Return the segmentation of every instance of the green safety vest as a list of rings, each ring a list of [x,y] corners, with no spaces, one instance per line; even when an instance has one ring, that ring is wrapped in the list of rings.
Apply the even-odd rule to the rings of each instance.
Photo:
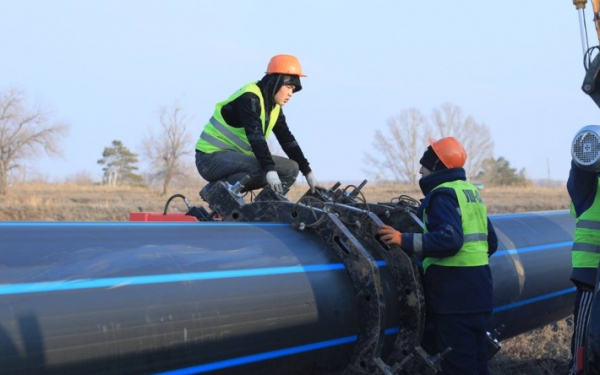
[[[439,266],[456,267],[480,266],[488,264],[488,244],[487,239],[488,235],[487,214],[487,210],[477,189],[472,184],[459,180],[456,181],[444,183],[433,189],[446,188],[454,189],[458,200],[463,230],[463,246],[454,256],[442,258],[427,257],[423,261],[424,272],[432,263]],[[426,213],[424,210],[424,233],[427,233],[427,224]]]
[[[279,117],[281,106],[276,104],[270,115],[270,120],[267,127],[265,116],[265,108],[263,96],[255,81],[242,87],[225,101],[217,103],[213,115],[205,126],[196,145],[196,149],[205,153],[212,153],[222,151],[228,151],[241,152],[248,155],[254,155],[244,128],[239,128],[233,127],[226,123],[221,113],[222,108],[242,95],[249,92],[259,96],[261,109],[260,116],[264,136],[267,140]]]
[[[598,268],[600,260],[600,189],[597,190],[593,205],[589,208],[578,217],[576,215],[573,204],[571,204],[571,212],[572,216],[576,217],[576,227],[574,235],[574,241],[572,249],[572,264],[573,268]]]

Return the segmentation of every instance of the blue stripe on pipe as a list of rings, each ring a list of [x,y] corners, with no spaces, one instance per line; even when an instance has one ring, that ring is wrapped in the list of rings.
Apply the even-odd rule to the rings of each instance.
[[[306,352],[353,342],[357,341],[357,335],[326,341],[274,351],[222,361],[196,366],[159,373],[153,375],[189,375],[203,373],[256,362]],[[494,309],[494,313],[506,310],[562,295],[574,292],[577,288],[570,288],[565,290],[521,301],[511,304],[499,307]],[[385,335],[397,334],[399,331],[398,327],[385,330]]]
[[[146,226],[193,226],[197,227],[206,226],[215,226],[219,227],[224,226],[247,226],[251,227],[256,226],[290,226],[290,224],[270,223],[222,223],[200,222],[196,223],[192,222],[1,222],[0,227],[8,227],[55,226],[68,226],[85,227],[106,226],[117,227]]]
[[[564,242],[552,244],[542,245],[537,246],[527,247],[516,249],[500,250],[493,254],[492,257],[500,256],[505,255],[521,254],[522,253],[538,251],[563,247],[572,246],[573,242],[569,240],[568,242]]]
[[[344,265],[340,263],[335,264],[266,268],[191,273],[124,277],[84,280],[55,281],[35,283],[13,284],[0,285],[0,295],[34,293],[97,288],[113,288],[134,285],[146,285],[151,284],[220,279],[231,278],[264,276],[299,273],[322,272],[344,269]],[[516,254],[562,247],[570,246],[572,242],[561,243],[498,251],[492,256],[499,256],[507,254]],[[377,265],[381,267],[388,265],[385,261],[376,261]]]
[[[187,375],[198,374],[247,364],[302,353],[345,344],[354,342],[358,339],[357,335],[353,335],[342,338],[289,348],[263,353],[241,357],[233,359],[216,362],[175,370],[154,374],[155,375]],[[389,328],[385,332],[386,335],[398,334],[400,328]]]
[[[342,338],[289,348],[268,352],[215,362],[186,368],[173,370],[155,374],[153,375],[187,375],[204,373],[217,370],[253,363],[276,358],[297,354],[350,343],[357,341],[357,335]]]
[[[548,294],[529,299],[506,305],[494,308],[493,312],[495,313],[511,309],[525,305],[537,302],[555,297],[571,293],[577,290],[575,287],[568,289]]]
[[[565,210],[565,211],[544,212],[536,213],[527,213],[505,214],[501,214],[489,215],[490,219],[508,219],[512,218],[535,217],[553,216],[566,215],[570,215],[570,212]]]
[[[187,375],[198,374],[261,361],[325,348],[350,343],[357,341],[358,337],[355,335],[342,338],[305,345],[248,356],[222,361],[175,370],[154,374],[155,375]],[[547,299],[569,293],[575,291],[575,287],[565,290],[503,306],[494,309],[495,313],[501,311]],[[390,328],[385,331],[386,335],[398,334],[400,328]]]
[[[12,284],[0,285],[0,295],[48,292],[96,288],[115,288],[124,286],[193,281],[246,277],[302,273],[320,272],[345,269],[344,265],[340,263],[334,264],[299,266],[222,271],[158,275],[109,278],[85,280],[86,279],[77,280],[44,282],[36,283]]]

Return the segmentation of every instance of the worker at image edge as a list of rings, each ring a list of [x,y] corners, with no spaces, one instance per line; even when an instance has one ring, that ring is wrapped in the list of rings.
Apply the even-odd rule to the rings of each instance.
[[[436,141],[430,139],[430,145],[420,160],[421,167],[419,185],[425,197],[419,208],[419,215],[424,221],[424,233],[402,233],[385,224],[380,231],[381,239],[389,244],[398,244],[407,254],[413,254],[423,260],[423,279],[427,314],[425,335],[423,345],[430,354],[439,353],[449,347],[453,349],[441,363],[443,374],[489,374],[487,363],[488,358],[487,333],[490,327],[493,307],[493,284],[488,259],[497,249],[498,243],[496,233],[487,215],[487,210],[477,189],[468,182],[463,168],[467,155],[462,145],[453,136]]]
[[[577,291],[574,310],[574,330],[571,345],[572,357],[567,374],[570,375],[581,374],[583,370],[583,363],[585,342],[594,294],[594,287],[600,259],[600,203],[598,185],[600,174],[595,171],[587,171],[579,167],[576,163],[572,161],[570,173],[567,183],[567,189],[572,202],[571,207],[571,213],[576,219],[576,226],[572,251],[572,268],[571,281],[575,284]]]
[[[213,115],[205,126],[196,146],[196,166],[201,176],[209,182],[224,181],[234,184],[249,175],[251,179],[245,186],[246,191],[261,188],[268,184],[275,192],[283,193],[283,183],[289,188],[295,181],[300,170],[304,174],[312,192],[321,187],[316,178],[296,139],[289,129],[282,108],[302,87],[300,77],[305,77],[297,57],[289,55],[276,55],[269,61],[266,74],[260,81],[248,83],[226,100],[218,103]],[[282,149],[290,159],[271,154],[267,143],[270,133],[274,133]],[[201,192],[205,192],[210,185],[209,183]]]

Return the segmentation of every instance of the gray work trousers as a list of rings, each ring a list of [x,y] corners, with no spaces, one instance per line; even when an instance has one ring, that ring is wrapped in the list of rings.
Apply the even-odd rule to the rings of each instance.
[[[202,178],[210,182],[221,180],[234,184],[242,179],[248,174],[251,178],[250,182],[245,185],[245,190],[252,190],[262,188],[267,185],[266,177],[266,173],[261,167],[257,159],[253,156],[239,152],[225,151],[221,151],[208,154],[202,152],[196,151],[196,166]],[[275,168],[282,183],[290,187],[295,181],[299,172],[299,165],[294,161],[286,158],[273,155],[272,157],[275,164]]]

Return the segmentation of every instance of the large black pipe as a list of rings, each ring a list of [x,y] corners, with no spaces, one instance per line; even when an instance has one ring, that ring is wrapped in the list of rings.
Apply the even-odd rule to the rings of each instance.
[[[324,374],[339,371],[348,363],[356,337],[357,321],[355,298],[348,275],[330,250],[309,232],[299,232],[287,225],[270,224],[34,223],[0,223],[0,321],[0,372],[10,374],[161,374],[177,375],[199,373],[232,374]],[[570,251],[574,222],[567,213],[492,216],[501,242],[499,251],[491,260],[495,289],[495,325],[505,325],[504,338],[514,336],[571,314],[574,295],[569,279]],[[388,274],[383,273],[388,308],[395,309],[395,287]],[[398,328],[392,314],[388,314],[388,352]]]

